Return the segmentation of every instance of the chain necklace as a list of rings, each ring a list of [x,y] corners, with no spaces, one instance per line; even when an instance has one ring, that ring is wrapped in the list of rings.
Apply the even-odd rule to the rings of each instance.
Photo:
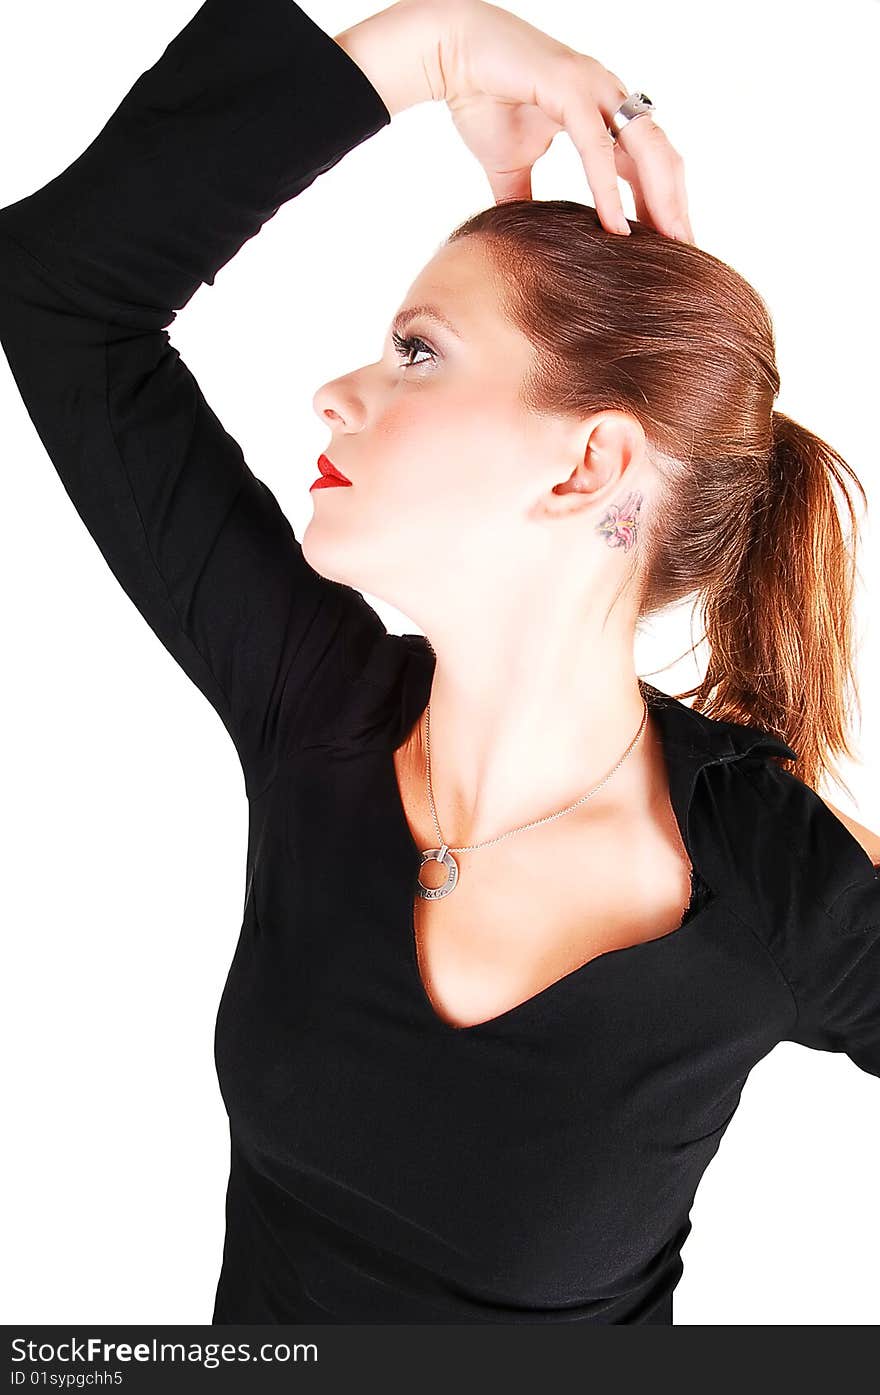
[[[629,755],[642,735],[648,716],[648,707],[643,698],[644,711],[637,733],[616,765],[596,786],[569,806],[555,813],[519,826],[485,842],[450,849],[443,839],[437,818],[432,789],[430,767],[430,699],[426,711],[426,769],[427,791],[434,826],[440,846],[422,851],[420,868],[426,861],[438,861],[447,867],[447,880],[437,888],[425,888],[417,874],[416,887],[419,895],[426,900],[438,899],[447,896],[456,888],[460,874],[458,864],[453,856],[452,852],[467,852],[490,846],[516,833],[546,823],[569,813],[601,789]]]

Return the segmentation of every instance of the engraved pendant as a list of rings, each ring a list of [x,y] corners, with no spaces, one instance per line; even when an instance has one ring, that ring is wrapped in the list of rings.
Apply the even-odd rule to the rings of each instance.
[[[447,867],[447,877],[445,882],[438,887],[434,888],[425,887],[417,876],[416,890],[423,899],[436,899],[444,897],[451,893],[457,884],[459,872],[458,865],[445,843],[442,848],[425,850],[421,854],[421,865],[428,861],[442,862]]]

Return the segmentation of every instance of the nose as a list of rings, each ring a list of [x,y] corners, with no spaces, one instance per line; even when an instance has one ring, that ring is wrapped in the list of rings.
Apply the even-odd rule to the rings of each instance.
[[[344,380],[338,379],[323,385],[313,396],[313,409],[323,424],[337,431],[355,431],[359,429],[364,415],[363,404],[350,387],[345,385]]]

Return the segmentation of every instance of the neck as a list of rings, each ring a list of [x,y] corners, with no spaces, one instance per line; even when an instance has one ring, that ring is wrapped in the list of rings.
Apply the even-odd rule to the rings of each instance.
[[[546,621],[525,630],[521,612],[511,617],[506,630],[493,623],[429,636],[436,658],[430,701],[431,784],[441,832],[450,847],[486,841],[518,825],[560,811],[607,777],[637,735],[645,710],[633,662],[631,630],[580,622],[574,627]],[[649,721],[637,744],[599,792],[584,804],[585,811],[613,808],[647,796]],[[412,758],[424,781],[426,759],[424,714],[411,735]]]

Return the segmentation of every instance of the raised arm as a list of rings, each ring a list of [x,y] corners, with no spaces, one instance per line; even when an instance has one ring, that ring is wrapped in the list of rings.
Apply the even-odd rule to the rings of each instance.
[[[347,616],[385,632],[362,596],[313,572],[271,490],[252,474],[236,441],[224,430],[165,329],[202,283],[213,284],[217,273],[278,209],[392,119],[380,96],[353,60],[291,0],[207,0],[152,67],[141,75],[92,143],[68,168],[38,191],[0,210],[0,341],[29,415],[76,509],[122,587],[176,661],[217,710],[236,747],[251,797],[271,779],[312,676]]]
[[[250,797],[266,787],[297,733],[297,713],[318,688],[313,680],[346,626],[361,654],[385,631],[361,594],[313,572],[269,488],[254,476],[167,336],[176,313],[280,207],[390,121],[392,112],[419,101],[446,100],[464,142],[481,162],[497,197],[529,196],[531,167],[563,126],[575,141],[607,227],[616,227],[621,214],[613,149],[604,126],[627,92],[600,63],[482,0],[401,0],[331,39],[291,0],[207,0],[152,67],[139,78],[90,146],[62,173],[36,192],[0,210],[0,341],[31,419],[73,503],[121,585],[162,642],[217,710],[236,745]],[[686,211],[680,159],[653,120],[631,121],[625,166],[641,216],[686,235]]]

